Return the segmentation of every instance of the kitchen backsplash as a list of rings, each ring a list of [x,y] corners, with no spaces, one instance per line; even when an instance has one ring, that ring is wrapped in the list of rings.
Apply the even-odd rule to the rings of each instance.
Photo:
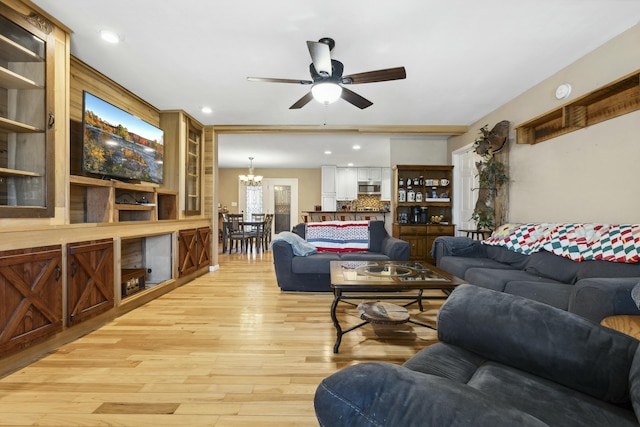
[[[357,208],[364,208],[362,207],[373,208],[379,210],[383,210],[386,204],[388,207],[389,201],[380,201],[380,195],[359,195],[357,199],[352,201],[351,200],[345,201],[337,201],[337,211],[348,210],[357,210]]]

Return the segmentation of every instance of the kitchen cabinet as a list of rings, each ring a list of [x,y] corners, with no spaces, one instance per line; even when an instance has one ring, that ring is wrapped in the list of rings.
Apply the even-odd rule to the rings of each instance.
[[[381,195],[380,199],[384,201],[390,201],[392,196],[391,189],[391,168],[382,168],[381,173],[382,173],[381,190]]]
[[[337,166],[321,166],[321,192],[324,194],[336,194],[336,176]]]
[[[103,240],[72,243],[67,246],[67,325],[73,325],[93,317],[114,307],[114,246],[112,238]]]
[[[336,200],[353,200],[357,199],[358,187],[357,172],[357,168],[344,168],[338,167],[336,175]]]
[[[381,168],[373,167],[367,168],[358,168],[358,181],[376,181],[378,182],[382,180],[382,173]]]
[[[0,217],[54,217],[55,138],[54,86],[55,32],[50,22],[38,15],[33,18],[27,17],[0,2],[0,94],[0,179]]]
[[[32,343],[52,336],[61,331],[63,327],[62,322],[62,250],[60,245],[5,251],[0,252],[0,355],[22,350]]]

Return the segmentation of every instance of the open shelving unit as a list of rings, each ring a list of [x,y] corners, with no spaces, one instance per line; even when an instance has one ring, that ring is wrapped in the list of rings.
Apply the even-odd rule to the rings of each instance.
[[[110,180],[102,180],[88,177],[76,176],[70,176],[71,197],[72,201],[71,218],[71,223],[101,223],[135,221],[173,220],[177,219],[178,208],[177,204],[178,192],[157,187],[150,184],[133,184]]]
[[[534,144],[614,118],[640,109],[640,69],[574,100],[560,107],[526,122],[516,127],[517,137],[517,144]]]

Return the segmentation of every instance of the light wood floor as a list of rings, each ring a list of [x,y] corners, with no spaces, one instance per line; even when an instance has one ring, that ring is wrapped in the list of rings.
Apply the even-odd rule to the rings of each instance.
[[[408,324],[376,332],[370,324],[344,336],[339,354],[334,354],[335,331],[329,315],[332,294],[281,293],[276,283],[270,252],[263,254],[220,255],[220,268],[115,320],[101,328],[20,370],[0,379],[0,425],[23,426],[231,426],[317,426],[313,408],[313,398],[316,387],[323,378],[348,365],[369,361],[403,362],[420,349],[436,341],[436,333],[430,329]],[[409,311],[414,319],[434,323],[439,302],[434,302],[421,314],[415,307]],[[344,307],[339,316],[345,324],[357,324],[357,311]]]

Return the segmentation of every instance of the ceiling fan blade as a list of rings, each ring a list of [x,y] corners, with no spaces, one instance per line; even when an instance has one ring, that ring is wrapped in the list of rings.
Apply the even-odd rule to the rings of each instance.
[[[364,109],[374,104],[372,102],[354,92],[348,89],[343,87],[341,96],[344,100],[361,109]]]
[[[249,77],[247,77],[248,82],[249,81],[256,82],[263,82],[286,83],[292,83],[306,85],[313,84],[313,81],[307,80],[286,79],[274,78]]]
[[[313,99],[313,96],[311,92],[309,92],[301,98],[292,105],[289,109],[299,109],[306,105],[308,103]]]
[[[330,47],[325,43],[319,42],[307,41],[307,45],[309,50],[312,61],[316,71],[323,77],[332,76],[332,68],[330,52]]]
[[[356,84],[378,82],[397,80],[406,78],[406,71],[404,67],[395,67],[397,68],[392,68],[372,71],[348,75],[342,78],[342,84]]]

